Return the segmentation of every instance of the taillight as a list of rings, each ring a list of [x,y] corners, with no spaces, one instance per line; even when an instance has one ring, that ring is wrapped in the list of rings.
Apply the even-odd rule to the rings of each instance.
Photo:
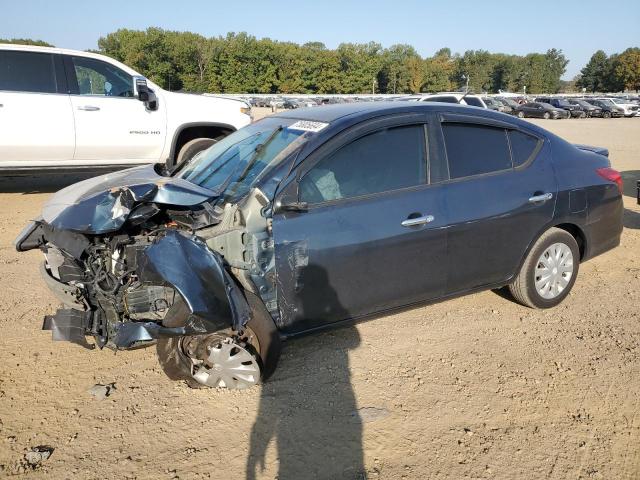
[[[596,171],[599,175],[605,179],[614,183],[617,185],[621,193],[623,192],[623,181],[620,173],[614,169],[608,167],[600,168],[596,169]]]

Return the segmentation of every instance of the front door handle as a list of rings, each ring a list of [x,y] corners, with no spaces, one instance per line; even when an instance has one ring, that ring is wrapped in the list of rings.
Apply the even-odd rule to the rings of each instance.
[[[538,203],[545,202],[553,198],[553,194],[551,193],[546,193],[544,194],[536,195],[529,198],[529,203]]]
[[[100,109],[100,108],[96,106],[86,105],[84,106],[78,106],[77,109],[83,111],[99,111]]]
[[[430,215],[425,215],[427,216],[423,216],[414,218],[409,218],[401,222],[401,226],[408,227],[426,224],[431,222],[434,221],[434,216]]]

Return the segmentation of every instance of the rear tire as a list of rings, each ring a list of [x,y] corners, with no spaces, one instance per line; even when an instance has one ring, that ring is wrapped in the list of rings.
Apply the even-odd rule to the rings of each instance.
[[[177,156],[173,165],[174,168],[177,167],[190,160],[198,153],[208,148],[217,142],[217,139],[205,138],[196,138],[184,144],[181,148]]]
[[[251,318],[247,324],[246,334],[256,338],[246,340],[250,349],[254,352],[260,366],[262,382],[266,381],[276,369],[282,346],[280,337],[273,320],[259,298],[249,292],[245,292],[252,314]],[[192,362],[182,350],[182,344],[184,337],[170,337],[158,339],[156,347],[157,356],[161,367],[169,379],[178,381],[183,380],[192,388],[207,388],[192,377]],[[221,337],[228,336],[231,332],[230,331],[220,332]]]
[[[580,253],[577,243],[573,236],[564,230],[556,228],[551,228],[540,237],[531,249],[514,281],[509,287],[510,292],[517,302],[531,308],[542,309],[554,307],[563,301],[571,290],[576,280],[579,269]],[[547,284],[545,278],[550,278]]]

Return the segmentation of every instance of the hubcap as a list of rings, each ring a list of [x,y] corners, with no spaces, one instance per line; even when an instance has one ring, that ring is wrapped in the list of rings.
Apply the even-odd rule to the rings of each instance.
[[[573,257],[571,250],[566,244],[560,243],[555,243],[547,248],[538,259],[535,270],[535,286],[536,290],[540,296],[546,299],[553,299],[560,295],[567,287],[573,275],[574,266]]]
[[[186,345],[187,354],[192,364],[192,376],[200,384],[214,388],[219,387],[233,389],[245,389],[259,383],[261,371],[255,355],[244,345],[239,344],[231,337],[221,338],[217,336],[210,336],[203,339],[198,339],[194,336]],[[198,343],[193,346],[194,339]]]

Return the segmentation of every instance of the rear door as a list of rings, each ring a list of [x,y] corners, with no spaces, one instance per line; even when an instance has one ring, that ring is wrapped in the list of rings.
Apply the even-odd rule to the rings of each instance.
[[[323,150],[306,159],[296,173],[296,180],[286,188],[284,196],[295,190],[294,196],[309,205],[307,211],[275,214],[273,226],[275,244],[278,303],[281,315],[281,329],[290,333],[311,329],[349,318],[354,318],[443,295],[446,282],[446,234],[442,186],[429,183],[425,116],[421,115],[405,115],[367,123],[340,136]]]
[[[55,54],[16,50],[0,50],[0,166],[35,165],[49,166],[61,161],[69,161],[73,158],[75,142],[73,116],[60,56]]]
[[[147,110],[144,104],[134,96],[133,76],[112,64],[98,59],[79,56],[65,56],[65,64],[72,91],[71,99],[76,128],[76,142],[75,159],[95,161],[134,161],[141,162],[159,160],[164,144],[166,133],[166,107],[161,99],[158,103],[158,109],[154,111]]]
[[[449,181],[445,183],[446,215],[449,219],[448,242],[448,256],[449,260],[447,293],[453,294],[485,285],[503,282],[515,274],[529,245],[543,231],[553,218],[557,187],[554,171],[552,167],[550,148],[544,140],[529,132],[511,129],[508,124],[487,122],[482,125],[453,114],[443,118],[442,127],[444,152],[449,168]]]

